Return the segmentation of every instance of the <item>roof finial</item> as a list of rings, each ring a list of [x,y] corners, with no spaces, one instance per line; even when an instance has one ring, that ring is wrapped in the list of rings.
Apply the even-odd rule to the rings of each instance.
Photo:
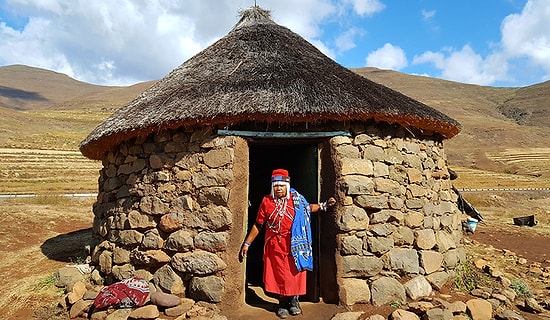
[[[254,6],[257,6],[256,0],[254,0]]]

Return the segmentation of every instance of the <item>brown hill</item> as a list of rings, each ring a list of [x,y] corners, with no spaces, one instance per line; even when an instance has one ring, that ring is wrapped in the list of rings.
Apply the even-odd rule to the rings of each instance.
[[[368,78],[401,92],[441,111],[461,122],[464,127],[461,133],[446,142],[446,151],[451,165],[501,172],[549,176],[550,158],[550,149],[548,143],[550,139],[550,116],[547,112],[550,108],[550,81],[531,86],[514,88],[501,88],[473,85],[420,76],[408,75],[393,71],[381,70],[374,68],[363,68],[352,70]]]
[[[105,86],[94,85],[72,79],[67,75],[48,70],[21,65],[0,67],[0,107],[17,110],[75,109],[96,108],[117,108],[134,98],[139,92],[143,91],[153,83],[153,81],[141,83],[129,87]]]
[[[464,127],[461,133],[445,143],[450,165],[501,172],[549,176],[550,158],[550,112],[550,81],[528,87],[502,88],[466,84],[372,68],[361,68],[352,71],[387,86],[437,109],[459,121]],[[0,147],[25,147],[77,150],[79,142],[114,110],[127,103],[155,82],[151,81],[125,87],[98,86],[77,81],[65,75],[51,71],[19,65],[0,67],[0,116],[5,120],[0,125]]]

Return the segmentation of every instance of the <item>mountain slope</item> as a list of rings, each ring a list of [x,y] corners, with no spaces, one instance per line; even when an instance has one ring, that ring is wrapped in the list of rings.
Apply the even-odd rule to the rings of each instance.
[[[362,68],[354,71],[372,80],[392,88],[435,108],[458,120],[463,126],[462,132],[445,143],[449,161],[451,165],[495,171],[535,175],[550,175],[547,168],[550,168],[550,149],[548,143],[550,139],[550,123],[548,113],[550,97],[550,81],[532,86],[519,88],[498,88],[465,84],[419,76],[408,75],[392,71],[388,71],[371,68]],[[515,117],[504,111],[516,107],[524,111],[523,122]]]
[[[21,65],[0,67],[0,107],[18,110],[38,110],[72,108],[78,109],[89,108],[117,108],[132,99],[140,92],[149,86],[154,82],[147,82],[128,87],[103,86],[93,85],[75,80],[66,75],[48,70]]]

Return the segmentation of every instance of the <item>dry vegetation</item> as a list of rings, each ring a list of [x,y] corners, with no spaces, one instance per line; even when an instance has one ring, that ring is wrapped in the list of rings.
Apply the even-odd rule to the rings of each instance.
[[[2,258],[0,262],[0,277],[4,280],[0,296],[0,313],[3,319],[31,319],[35,310],[39,310],[43,306],[51,306],[57,304],[63,292],[53,286],[53,272],[59,268],[72,263],[82,262],[84,254],[84,244],[89,244],[91,237],[90,229],[92,218],[91,207],[94,199],[80,199],[57,196],[41,196],[43,197],[8,199],[0,200],[0,254]]]
[[[93,193],[97,192],[97,181],[101,163],[84,158],[78,151],[41,150],[35,149],[12,149],[0,148],[0,194],[52,194]]]

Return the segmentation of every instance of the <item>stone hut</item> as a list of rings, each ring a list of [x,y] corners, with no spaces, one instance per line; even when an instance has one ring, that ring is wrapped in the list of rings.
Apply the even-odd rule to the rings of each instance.
[[[241,19],[227,35],[185,62],[102,123],[80,145],[81,152],[88,158],[102,161],[97,201],[94,205],[93,235],[98,240],[91,259],[109,283],[135,275],[150,280],[158,289],[196,300],[215,303],[227,314],[246,304],[247,286],[261,286],[263,239],[259,236],[250,249],[248,260],[239,263],[238,252],[249,226],[254,221],[260,200],[269,190],[270,171],[278,166],[289,170],[293,185],[313,204],[334,195],[339,203],[328,212],[313,216],[315,270],[308,275],[308,294],[301,300],[352,305],[358,303],[384,304],[431,292],[451,277],[453,268],[465,258],[459,212],[447,169],[443,141],[459,133],[461,127],[458,122],[426,105],[356,74],[336,63],[294,32],[275,23],[268,12],[256,6],[243,11]]]

